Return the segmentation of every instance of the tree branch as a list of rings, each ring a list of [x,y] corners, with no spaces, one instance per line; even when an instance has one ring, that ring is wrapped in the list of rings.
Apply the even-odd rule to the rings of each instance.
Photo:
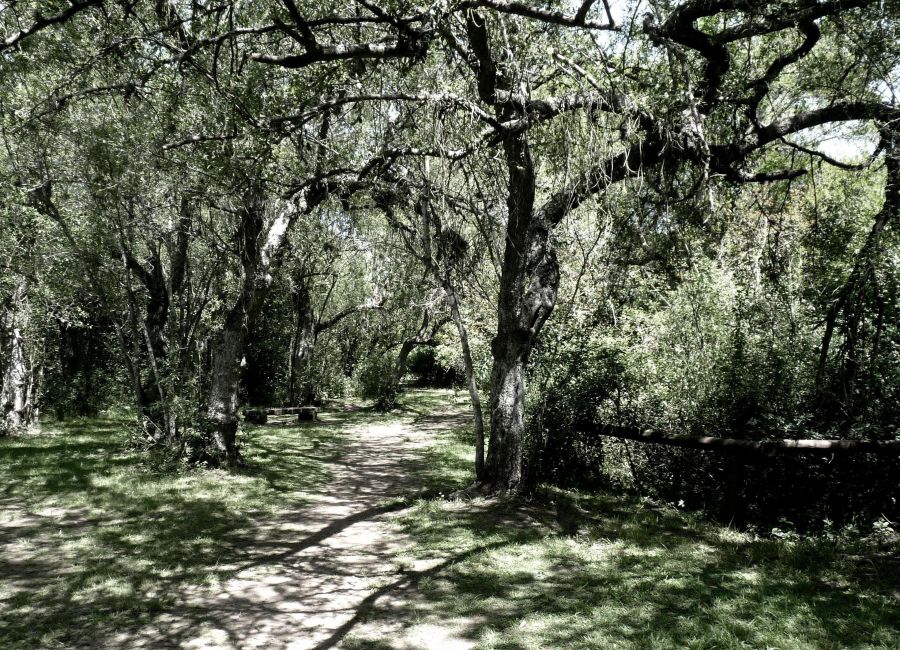
[[[749,83],[747,87],[753,90],[753,94],[750,100],[750,115],[754,124],[758,125],[757,110],[760,103],[769,91],[771,85],[785,68],[809,54],[820,38],[821,32],[816,24],[810,20],[799,24],[797,28],[804,36],[803,42],[793,51],[778,57],[771,63],[766,72],[762,77]]]
[[[587,19],[586,14],[593,0],[584,3],[575,15],[571,15],[555,10],[536,7],[516,0],[468,0],[461,4],[461,8],[487,8],[502,13],[521,16],[547,23],[571,27],[577,27],[595,30],[601,30],[618,31],[619,29],[613,22],[607,23]]]
[[[326,320],[318,322],[315,327],[316,335],[334,327],[344,319],[356,313],[364,311],[378,310],[383,309],[386,299],[382,298],[379,302],[368,302],[363,304],[348,307],[340,311],[330,318]]]
[[[401,39],[394,42],[380,43],[345,44],[329,46],[320,46],[298,55],[276,56],[265,55],[257,53],[251,54],[251,59],[259,63],[275,65],[292,69],[296,69],[323,62],[354,59],[378,59],[405,58],[420,59],[427,53],[427,41],[421,39],[413,41]]]
[[[751,144],[751,148],[756,149],[790,134],[809,128],[833,122],[837,122],[876,119],[883,121],[888,121],[900,119],[900,109],[883,103],[863,101],[853,101],[849,102],[839,102],[820,108],[807,111],[782,118],[759,128],[756,132],[756,142]]]
[[[857,164],[845,163],[835,159],[821,152],[787,140],[781,137],[781,142],[790,147],[796,150],[811,156],[817,157],[829,164],[838,168],[850,171],[859,171],[864,169],[869,165],[865,164]]]
[[[77,14],[91,7],[102,5],[104,0],[70,0],[70,6],[58,14],[52,16],[46,17],[39,12],[36,13],[33,24],[29,27],[9,35],[2,41],[0,41],[0,52],[13,47],[28,37],[53,25],[64,23]]]

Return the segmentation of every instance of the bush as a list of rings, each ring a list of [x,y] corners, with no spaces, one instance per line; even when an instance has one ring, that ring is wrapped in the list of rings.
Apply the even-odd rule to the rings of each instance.
[[[355,376],[357,387],[357,393],[363,398],[375,401],[376,410],[388,411],[394,408],[398,394],[398,388],[392,381],[395,360],[387,353],[370,357],[358,366]]]
[[[602,482],[602,441],[591,432],[598,420],[598,413],[617,411],[626,379],[622,351],[610,340],[603,338],[597,331],[582,327],[566,327],[549,331],[537,351],[535,367],[532,377],[536,386],[527,414],[529,443],[531,450],[528,473],[531,481],[546,480],[560,485],[586,487],[597,486]]]
[[[448,355],[445,351],[429,346],[417,348],[411,352],[408,362],[408,372],[415,376],[416,383],[425,386],[444,388],[448,388],[462,385],[465,380],[465,372],[462,359],[454,350],[450,350]],[[441,348],[445,346],[437,346]]]

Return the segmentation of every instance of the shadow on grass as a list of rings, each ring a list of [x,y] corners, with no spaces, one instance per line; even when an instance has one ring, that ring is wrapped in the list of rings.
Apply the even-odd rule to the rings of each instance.
[[[448,558],[437,569],[416,577],[415,585],[397,584],[408,593],[401,603],[372,608],[364,614],[386,620],[457,626],[457,636],[486,648],[900,648],[900,595],[894,591],[900,582],[897,566],[885,561],[878,576],[863,580],[847,555],[814,541],[790,545],[770,540],[754,540],[726,530],[700,530],[668,516],[658,517],[650,511],[632,518],[600,513],[589,516],[577,538],[560,535],[546,504],[503,501],[463,504],[436,501],[421,503],[403,519],[406,530],[417,540],[419,556],[440,555]],[[374,639],[357,638],[356,647],[378,647]],[[620,507],[639,506],[607,498]]]
[[[408,402],[414,405],[408,408],[408,412],[416,415],[410,425],[424,431],[437,443],[421,448],[418,458],[407,463],[406,471],[416,476],[425,490],[438,494],[448,494],[471,485],[474,480],[474,433],[472,427],[472,416],[465,398],[454,398],[448,390],[442,392],[414,390],[404,394],[401,400],[402,404]]]
[[[410,487],[395,500],[358,510],[326,523],[314,522],[302,535],[275,526],[277,512],[298,506],[329,479],[328,464],[340,461],[343,426],[410,421],[410,413],[382,416],[353,408],[328,414],[316,425],[296,425],[278,421],[246,431],[247,468],[235,473],[212,471],[167,475],[149,471],[135,454],[123,450],[122,423],[104,421],[66,425],[53,434],[0,441],[0,471],[6,479],[0,499],[0,648],[91,646],[113,630],[136,629],[175,608],[188,627],[158,631],[159,646],[169,647],[190,639],[194,625],[233,613],[244,627],[225,627],[230,644],[240,645],[241,633],[276,612],[275,605],[238,594],[223,607],[216,601],[206,608],[181,601],[184,592],[217,584],[245,569],[291,558],[354,525],[394,511],[416,545],[398,557],[401,570],[369,594],[320,646],[397,647],[385,634],[368,636],[370,622],[382,621],[404,630],[432,624],[452,629],[458,639],[487,648],[900,648],[900,572],[896,546],[877,549],[862,542],[816,539],[791,541],[764,539],[707,524],[676,511],[613,495],[587,495],[546,488],[532,501],[482,500],[466,503],[423,498],[408,506],[416,488]],[[427,414],[421,404],[447,405],[448,393],[411,395],[413,422],[443,443],[425,448],[407,466],[425,489],[449,491],[471,482],[471,433],[457,416],[438,418]],[[377,460],[349,476],[342,489],[370,490],[372,484],[396,480]],[[387,451],[393,442],[387,438],[372,449]]]
[[[545,487],[531,500],[422,501],[400,518],[403,528],[416,541],[409,562],[435,557],[448,559],[413,583],[395,585],[404,597],[373,603],[364,616],[405,625],[453,627],[458,638],[477,647],[502,649],[537,648],[800,648],[900,648],[900,547],[896,544],[825,537],[788,540],[762,538],[711,524],[677,510],[611,494],[582,494]],[[463,427],[443,432],[441,445],[426,450],[425,484],[452,489],[471,480],[470,433]],[[350,643],[359,648],[388,647],[362,630]]]
[[[135,627],[176,605],[180,594],[194,587],[211,586],[235,573],[254,544],[279,539],[280,533],[270,525],[274,512],[302,504],[310,492],[319,489],[329,478],[327,462],[338,454],[342,423],[339,417],[319,426],[280,426],[248,428],[245,444],[248,467],[233,473],[217,470],[189,470],[179,473],[157,473],[145,464],[146,457],[125,447],[127,425],[123,422],[99,420],[56,425],[42,434],[0,440],[0,473],[4,476],[0,513],[0,647],[18,648],[86,645],[117,628]]]

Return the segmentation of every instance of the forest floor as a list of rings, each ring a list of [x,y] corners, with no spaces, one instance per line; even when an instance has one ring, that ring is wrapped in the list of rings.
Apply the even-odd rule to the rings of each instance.
[[[320,422],[299,424],[283,417],[265,426],[248,427],[243,441],[248,466],[240,471],[174,471],[127,447],[124,424],[113,419],[46,425],[41,433],[0,441],[0,648],[508,648],[900,648],[900,550],[896,539],[837,535],[815,537],[755,535],[704,522],[698,517],[636,498],[543,489],[529,501],[498,499],[459,502],[444,496],[471,481],[471,435],[464,396],[451,391],[409,391],[394,414],[383,415],[348,401],[326,411]]]

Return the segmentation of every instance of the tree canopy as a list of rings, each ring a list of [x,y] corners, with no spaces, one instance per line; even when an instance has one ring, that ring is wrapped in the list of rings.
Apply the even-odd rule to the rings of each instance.
[[[0,301],[4,430],[29,424],[41,403],[62,413],[104,406],[127,395],[147,443],[196,462],[239,463],[239,407],[244,402],[300,404],[355,390],[390,408],[410,366],[466,385],[473,406],[478,490],[521,490],[531,482],[595,463],[604,424],[754,440],[806,438],[896,440],[900,389],[900,264],[896,227],[900,206],[900,4],[865,0],[712,0],[530,3],[516,0],[356,1],[345,6],[313,1],[24,0],[0,5]],[[679,460],[647,459],[647,466],[675,468]]]

